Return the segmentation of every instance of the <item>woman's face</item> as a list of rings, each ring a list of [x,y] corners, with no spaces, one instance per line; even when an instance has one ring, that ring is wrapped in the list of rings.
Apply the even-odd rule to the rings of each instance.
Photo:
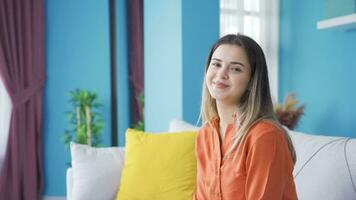
[[[241,97],[247,89],[248,84],[250,80],[251,72],[251,68],[246,54],[244,49],[236,45],[222,44],[215,50],[213,54],[210,62],[208,68],[205,79],[207,86],[208,90],[212,97],[221,103],[234,105],[238,105]]]

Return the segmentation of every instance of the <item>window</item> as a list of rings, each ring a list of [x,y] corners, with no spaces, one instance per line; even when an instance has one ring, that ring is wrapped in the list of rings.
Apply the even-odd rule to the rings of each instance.
[[[10,122],[11,111],[12,107],[10,99],[3,83],[0,76],[0,169],[2,168],[2,164],[5,156],[5,152],[7,143],[8,133]]]
[[[279,11],[278,13],[279,5],[277,0],[266,1],[260,0],[220,0],[220,36],[222,36],[231,33],[241,33],[249,36],[259,43],[265,53],[269,74],[272,97],[274,101],[278,100],[278,37]]]

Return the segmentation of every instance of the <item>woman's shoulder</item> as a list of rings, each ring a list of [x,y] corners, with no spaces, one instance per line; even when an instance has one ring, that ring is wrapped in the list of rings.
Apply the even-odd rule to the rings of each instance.
[[[252,125],[247,134],[248,134],[246,139],[250,140],[253,143],[258,140],[262,138],[268,138],[270,137],[283,139],[284,138],[285,130],[279,123],[273,120],[269,119],[261,119]]]
[[[199,127],[198,134],[204,134],[205,132],[213,130],[214,128],[213,124],[210,122],[204,122],[200,128]]]
[[[202,124],[201,128],[198,130],[206,130],[213,129],[217,127],[219,123],[219,118],[217,117],[213,117],[212,119],[204,121]]]
[[[212,120],[204,122],[200,128],[199,127],[198,133],[198,137],[205,137],[210,136],[213,131],[217,128],[217,124],[218,122],[216,118],[213,118]]]

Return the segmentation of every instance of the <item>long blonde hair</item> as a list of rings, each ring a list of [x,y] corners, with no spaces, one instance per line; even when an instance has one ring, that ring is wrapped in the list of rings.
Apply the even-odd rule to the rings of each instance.
[[[239,101],[238,110],[240,120],[235,122],[239,124],[239,128],[235,133],[232,139],[232,143],[227,152],[227,155],[231,154],[235,148],[237,150],[233,158],[236,158],[241,146],[244,142],[249,129],[257,122],[261,120],[270,120],[272,121],[283,130],[285,137],[287,141],[291,156],[294,163],[296,162],[296,153],[290,137],[287,133],[277,121],[274,113],[272,100],[269,87],[267,66],[264,54],[260,46],[251,38],[241,34],[229,34],[219,39],[212,47],[209,53],[205,68],[205,75],[210,64],[213,53],[220,45],[225,44],[236,45],[244,49],[247,55],[251,68],[251,76],[250,81],[246,90]],[[209,123],[214,118],[218,116],[216,101],[210,94],[206,85],[205,78],[204,79],[202,93],[202,98],[200,116],[203,123]]]

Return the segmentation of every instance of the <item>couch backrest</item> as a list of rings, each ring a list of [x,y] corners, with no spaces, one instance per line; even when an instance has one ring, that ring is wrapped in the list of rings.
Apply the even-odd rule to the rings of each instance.
[[[295,166],[293,174],[294,174],[297,191],[299,199],[304,200],[312,200],[316,199],[331,200],[347,200],[356,199],[356,189],[355,185],[356,177],[356,139],[341,137],[335,137],[311,135],[293,131],[289,131],[293,141],[297,154],[297,162]]]

